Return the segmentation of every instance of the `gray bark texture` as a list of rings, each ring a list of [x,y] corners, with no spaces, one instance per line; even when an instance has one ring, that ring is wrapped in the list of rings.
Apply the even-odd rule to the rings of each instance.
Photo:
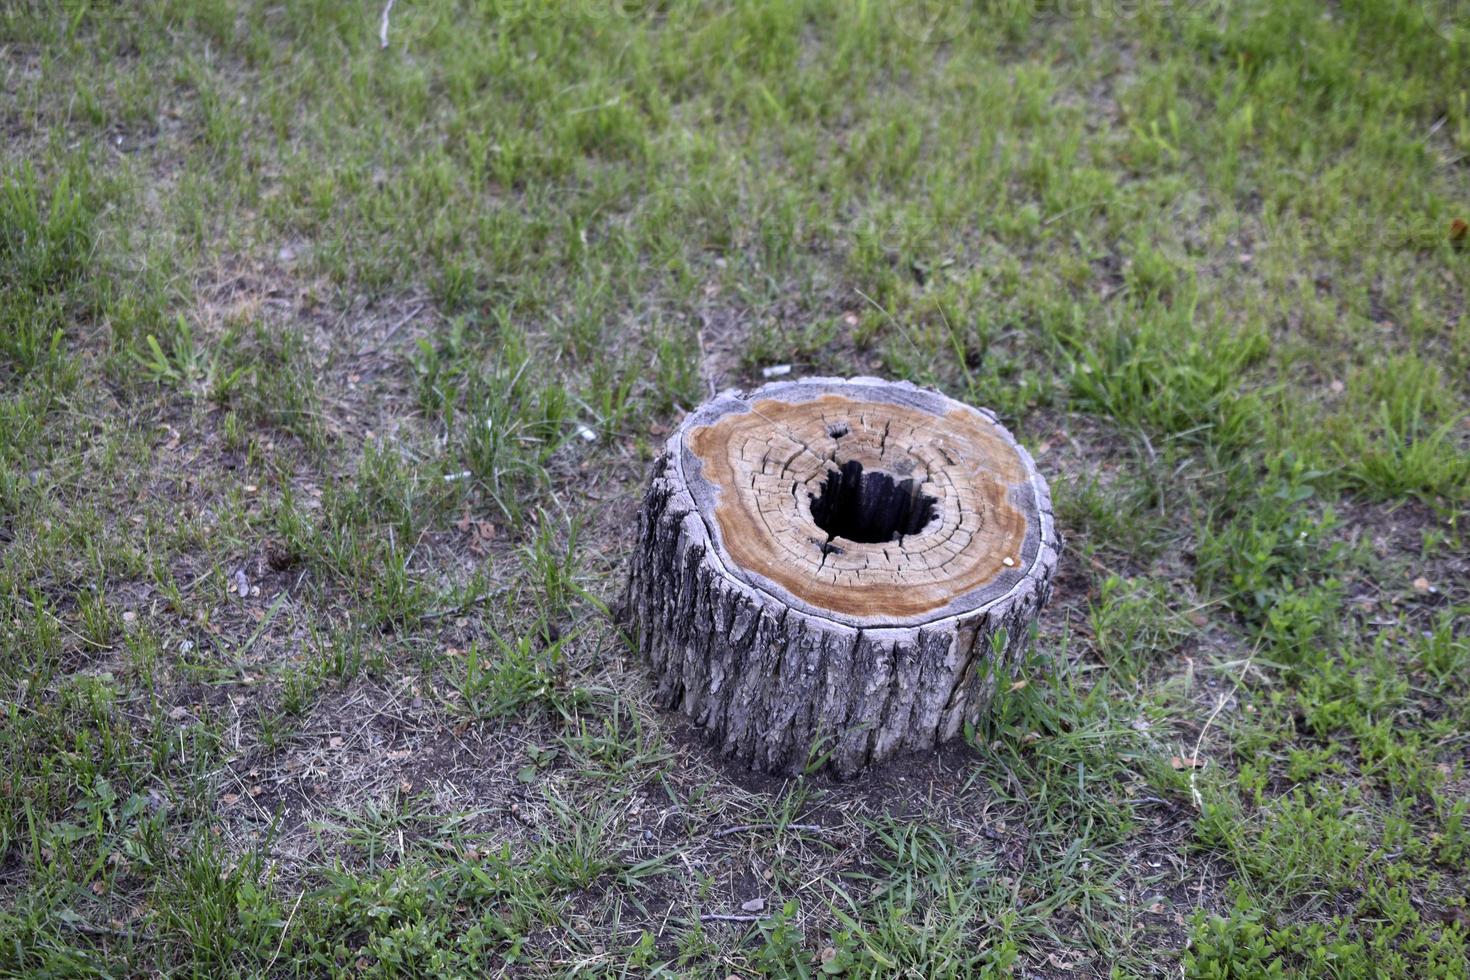
[[[767,773],[788,775],[823,770],[846,779],[901,752],[934,749],[986,713],[1001,681],[1010,677],[1048,593],[1059,550],[1048,491],[1029,456],[990,415],[910,385],[859,378],[810,380],[769,385],[752,393],[726,392],[687,418],[656,460],[641,509],[624,607],[629,626],[657,679],[656,702],[689,716],[726,758]],[[810,525],[810,498],[850,451],[864,452],[846,429],[875,431],[868,465],[906,471],[908,456],[939,459],[963,480],[986,465],[985,449],[970,455],[934,435],[940,456],[929,450],[927,419],[946,416],[983,430],[1015,453],[1011,481],[995,492],[1025,521],[1012,550],[996,554],[993,576],[961,595],[936,595],[932,617],[905,608],[889,618],[881,606],[828,611],[801,596],[783,561],[766,568],[742,568],[731,556],[733,535],[766,533],[758,520],[751,529],[714,514],[748,478],[739,469],[724,487],[706,477],[714,468],[690,448],[694,435],[733,420],[779,448],[793,442],[808,471],[804,482],[793,478],[789,460],[777,476],[791,483],[793,548],[822,548],[810,575],[839,575],[828,564],[844,559],[861,572],[903,585],[911,573],[900,552],[920,535],[864,546],[823,534]],[[918,437],[901,446],[891,438],[888,413],[916,413]],[[893,561],[891,569],[859,567],[855,556],[880,553]],[[940,500],[972,492],[940,490],[937,474],[919,474]],[[928,529],[942,541],[942,513]],[[912,588],[922,593],[929,583],[921,576]]]

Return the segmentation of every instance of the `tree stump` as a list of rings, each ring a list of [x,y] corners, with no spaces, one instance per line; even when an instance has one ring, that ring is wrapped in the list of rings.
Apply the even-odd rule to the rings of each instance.
[[[671,437],[654,468],[639,517],[638,540],[629,578],[626,610],[638,644],[656,672],[658,704],[683,710],[730,757],[765,773],[792,774],[826,768],[844,778],[902,751],[933,749],[987,711],[1000,678],[1011,673],[1050,586],[1059,548],[1048,487],[1028,454],[993,415],[909,384],[855,377],[769,384],[752,393],[725,392],[691,414]]]

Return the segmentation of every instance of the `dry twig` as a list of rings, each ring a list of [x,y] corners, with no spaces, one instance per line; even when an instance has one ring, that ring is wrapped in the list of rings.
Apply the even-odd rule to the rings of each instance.
[[[1191,757],[1193,761],[1190,767],[1189,784],[1192,799],[1197,810],[1203,811],[1202,797],[1197,787],[1197,780],[1199,753],[1205,736],[1213,723],[1228,702],[1233,698],[1240,688],[1259,649],[1259,643],[1244,662],[1240,673],[1230,691],[1222,695],[1197,737]]]
[[[268,975],[272,966],[279,956],[284,943],[284,940],[305,893],[303,890],[298,895],[291,911],[281,931],[277,946],[270,960],[267,964],[264,973]]]
[[[388,343],[404,325],[413,319],[425,308],[425,304],[418,304],[413,307],[405,314],[393,323],[377,342],[368,344],[358,351],[358,355],[361,356],[378,351]],[[386,40],[383,45],[386,47]]]

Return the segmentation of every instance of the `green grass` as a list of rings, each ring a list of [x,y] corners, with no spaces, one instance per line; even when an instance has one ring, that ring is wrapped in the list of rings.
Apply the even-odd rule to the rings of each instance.
[[[0,10],[0,969],[6,975],[643,975],[1465,977],[1470,868],[1470,245],[1453,230],[1470,210],[1470,19],[1438,0],[1124,4],[956,3],[935,23],[895,0],[397,3],[381,50],[378,3],[151,0],[133,5],[14,3]],[[650,701],[646,674],[611,625],[647,464],[672,425],[715,387],[752,384],[778,362],[800,375],[866,373],[908,378],[1000,412],[1051,479],[1068,551],[1022,678],[966,745],[845,783],[765,780],[727,769]]]

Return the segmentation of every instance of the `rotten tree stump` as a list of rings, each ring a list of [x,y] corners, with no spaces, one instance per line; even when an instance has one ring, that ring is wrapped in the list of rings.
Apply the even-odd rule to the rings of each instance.
[[[659,705],[683,710],[730,758],[769,773],[793,774],[827,767],[843,778],[903,751],[932,749],[986,712],[1000,678],[1010,673],[1049,589],[1059,550],[1048,489],[1030,456],[990,414],[909,384],[854,377],[769,384],[752,393],[725,392],[691,414],[670,438],[654,469],[641,510],[626,607],[640,649],[654,667]]]

